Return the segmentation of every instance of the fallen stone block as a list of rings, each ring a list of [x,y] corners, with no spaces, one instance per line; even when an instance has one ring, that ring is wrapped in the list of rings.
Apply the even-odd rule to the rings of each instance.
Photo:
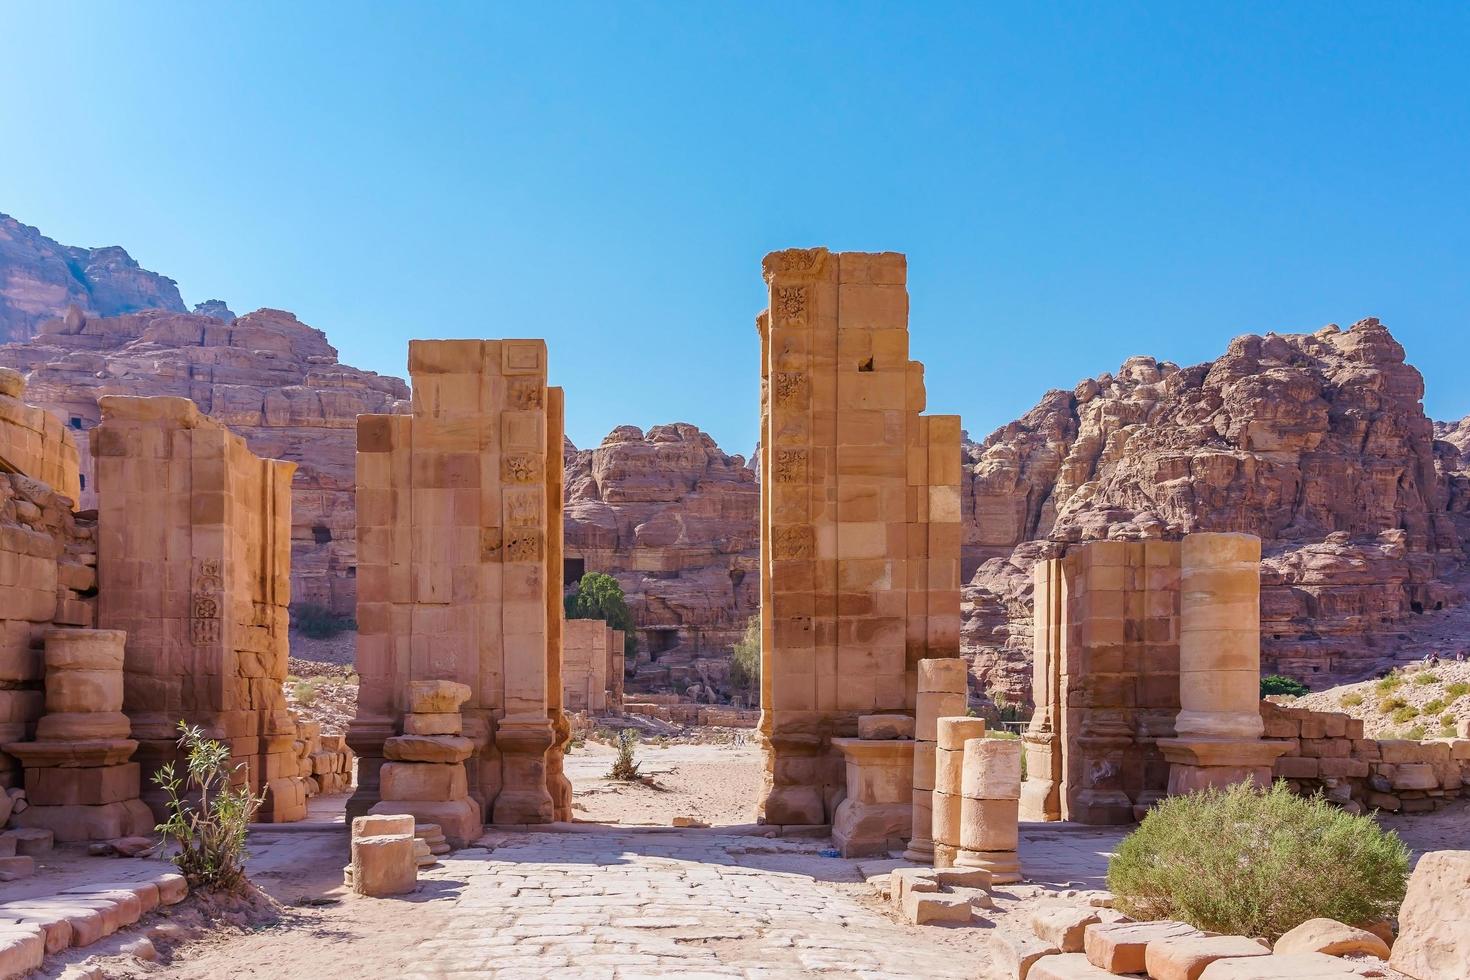
[[[42,964],[45,953],[45,939],[41,928],[26,926],[0,926],[0,977],[17,977],[39,968]]]
[[[1145,971],[1145,951],[1150,943],[1159,940],[1204,935],[1199,930],[1183,922],[1166,921],[1099,923],[1086,927],[1084,934],[1084,952],[1091,964],[1114,974],[1140,973]]]
[[[1035,936],[1057,947],[1064,953],[1083,953],[1085,933],[1088,926],[1102,922],[1098,909],[1060,904],[1039,907],[1031,913],[1030,923]]]
[[[414,855],[414,837],[410,834],[355,838],[351,843],[352,857],[350,885],[354,892],[371,897],[384,897],[412,892],[417,887],[417,865]]]
[[[0,857],[0,881],[12,881],[32,875],[35,870],[35,860],[29,856],[20,855],[8,857]]]
[[[19,827],[7,831],[5,836],[14,840],[15,854],[35,857],[44,855],[54,849],[54,836],[51,830],[40,827]]]
[[[1003,934],[993,933],[985,938],[985,944],[991,955],[995,975],[1006,980],[1029,980],[1030,969],[1041,958],[1061,953],[1056,946],[1025,933]]]
[[[1410,878],[1405,899],[1399,913],[1400,934],[1393,946],[1389,964],[1393,969],[1419,980],[1446,980],[1464,977],[1470,960],[1470,902],[1465,901],[1470,892],[1470,850],[1428,852],[1421,857]]]
[[[164,873],[156,876],[152,881],[158,890],[160,905],[169,906],[183,901],[188,896],[188,884],[183,875],[174,873]]]
[[[1335,956],[1366,954],[1385,960],[1389,959],[1390,947],[1384,940],[1371,932],[1327,918],[1313,918],[1287,932],[1277,940],[1273,950],[1278,954],[1317,952]]]
[[[1062,953],[1060,954],[1041,957],[1033,963],[1026,980],[1113,980],[1115,975],[1092,965],[1083,953]]]
[[[1349,961],[1319,953],[1292,954],[1219,959],[1208,965],[1200,975],[1200,980],[1336,980],[1341,977],[1359,977],[1367,975],[1356,965]]]
[[[967,897],[936,893],[910,892],[903,898],[903,912],[908,921],[916,925],[951,924],[967,925],[972,921],[973,909]]]
[[[1145,970],[1153,980],[1198,980],[1207,966],[1220,959],[1271,955],[1271,950],[1254,939],[1240,936],[1201,936],[1160,939],[1148,944],[1145,953]]]

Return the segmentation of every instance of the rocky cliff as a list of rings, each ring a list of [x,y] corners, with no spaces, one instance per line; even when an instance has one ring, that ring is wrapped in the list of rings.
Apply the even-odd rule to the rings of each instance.
[[[1030,567],[1085,539],[1171,537],[1194,531],[1245,531],[1263,538],[1262,602],[1263,668],[1294,675],[1317,687],[1366,677],[1397,657],[1414,656],[1420,646],[1442,644],[1452,632],[1437,626],[1465,598],[1462,488],[1456,498],[1458,450],[1423,414],[1423,381],[1382,323],[1369,318],[1344,331],[1333,325],[1312,334],[1239,337],[1214,361],[1186,368],[1144,357],[1130,358],[1117,372],[1082,381],[1071,391],[1051,391],[1024,417],[966,448],[964,564],[975,573],[966,589],[963,643],[979,688],[999,690],[1011,701],[1030,698]]]
[[[107,394],[185,396],[246,439],[253,453],[299,462],[293,486],[293,600],[320,603],[350,615],[355,607],[355,416],[395,411],[409,393],[404,381],[343,365],[323,333],[278,310],[260,310],[237,319],[217,300],[198,313],[152,311],[113,317],[90,317],[74,306],[62,318],[42,322],[29,342],[0,345],[0,363],[28,375],[27,400],[61,415],[80,444],[84,474],[91,475],[86,433],[99,421],[98,398]],[[96,506],[86,480],[80,506]]]
[[[688,423],[653,426],[646,434],[634,426],[616,427],[595,450],[578,450],[568,442],[566,452],[565,554],[568,560],[568,584],[583,571],[612,573],[623,586],[640,635],[634,689],[673,688],[682,691],[696,683],[720,689],[727,671],[730,649],[759,607],[758,487],[754,471],[741,456],[723,453],[711,437]]]
[[[6,215],[0,213],[0,343],[29,339],[40,324],[59,315],[71,305],[91,316],[112,316],[149,309],[183,312],[185,308],[175,281],[144,269],[121,247],[83,248],[62,245]]]

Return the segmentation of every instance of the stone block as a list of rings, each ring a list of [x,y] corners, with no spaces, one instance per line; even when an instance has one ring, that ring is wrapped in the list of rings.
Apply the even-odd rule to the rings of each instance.
[[[935,787],[937,772],[937,743],[932,741],[916,741],[914,751],[914,786],[916,790],[932,791]]]
[[[1399,791],[1408,790],[1425,790],[1438,788],[1441,784],[1435,767],[1428,763],[1407,763],[1397,765],[1391,782],[1394,789]]]
[[[39,927],[27,926],[0,926],[0,977],[19,977],[41,967],[45,954],[45,934]]]
[[[442,735],[461,735],[463,722],[459,712],[451,713],[411,713],[404,716],[403,727],[405,735],[433,736]]]
[[[935,892],[910,891],[903,898],[903,912],[908,921],[916,925],[937,924],[953,924],[968,925],[973,917],[973,907],[967,898]]]
[[[962,716],[939,717],[936,722],[938,748],[943,751],[962,752],[966,741],[983,738],[985,733],[985,722],[983,718],[974,718]]]
[[[859,739],[888,740],[913,738],[915,729],[915,718],[901,714],[875,714],[858,716],[858,735]]]
[[[1027,975],[1027,980],[1111,980],[1114,975],[1091,964],[1083,953],[1064,953],[1042,957],[1033,963]]]
[[[27,799],[34,806],[96,805],[121,802],[138,798],[140,786],[140,768],[138,762],[117,765],[83,768],[31,768],[26,770]]]
[[[410,833],[356,838],[352,842],[351,885],[353,892],[370,897],[384,897],[412,892],[417,886],[417,864],[414,853],[414,836]]]
[[[1147,922],[1098,923],[1086,927],[1084,934],[1084,953],[1091,964],[1114,974],[1141,973],[1145,971],[1145,952],[1151,943],[1161,940],[1204,936],[1202,932],[1186,923],[1162,920]]]
[[[1022,741],[1013,739],[980,738],[966,741],[963,749],[964,759],[961,795],[971,799],[998,800],[1020,800]]]
[[[1362,977],[1362,973],[1353,962],[1318,953],[1222,958],[1214,961],[1200,973],[1200,980],[1332,980],[1337,977]]]
[[[448,680],[436,680],[432,681],[412,681],[409,685],[409,711],[416,714],[443,713],[457,713],[465,702],[469,700],[472,692],[468,685]]]
[[[958,843],[960,847],[967,850],[991,852],[1016,851],[1018,846],[1019,801],[1013,799],[981,800],[962,797]]]
[[[1270,956],[1271,949],[1254,939],[1240,936],[1206,936],[1201,935],[1160,939],[1149,943],[1145,951],[1145,970],[1152,980],[1198,980],[1209,964],[1219,959]]]
[[[985,950],[994,966],[995,976],[1007,980],[1028,980],[1031,968],[1040,959],[1057,954],[1061,951],[1053,945],[1028,934],[1018,934],[994,932],[983,939]]]
[[[1276,941],[1273,951],[1278,954],[1317,952],[1335,956],[1365,954],[1386,960],[1389,956],[1389,944],[1373,933],[1326,918],[1313,918],[1291,929]]]
[[[1099,911],[1090,907],[1055,903],[1041,906],[1033,910],[1030,917],[1031,929],[1037,938],[1057,947],[1064,953],[1083,953],[1086,928],[1102,921]]]
[[[376,836],[387,836],[407,834],[412,835],[416,832],[416,818],[411,814],[375,813],[353,818],[351,826],[351,836],[354,838]]]
[[[462,736],[448,735],[437,736],[405,735],[386,739],[383,746],[384,758],[393,761],[437,763],[446,764],[463,762],[474,753],[475,743],[470,739]]]
[[[1399,915],[1400,934],[1393,946],[1389,964],[1393,969],[1419,980],[1448,980],[1453,977],[1462,977],[1470,958],[1470,905],[1464,898],[1470,894],[1470,850],[1444,850],[1425,853],[1414,868]]]
[[[384,801],[410,800],[447,801],[465,798],[469,794],[464,764],[385,762],[380,770],[380,794]]]
[[[959,845],[959,835],[961,820],[962,797],[936,790],[933,794],[931,832],[932,840],[937,844],[943,844],[956,849]]]
[[[917,693],[916,724],[915,738],[920,741],[938,742],[937,723],[940,717],[963,716],[968,701],[964,693],[922,692]]]

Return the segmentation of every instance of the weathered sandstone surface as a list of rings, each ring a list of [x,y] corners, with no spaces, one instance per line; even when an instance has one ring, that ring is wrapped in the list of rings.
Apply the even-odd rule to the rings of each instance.
[[[727,668],[730,648],[742,633],[750,616],[759,614],[759,570],[758,488],[754,471],[741,456],[723,453],[710,436],[686,422],[652,427],[646,434],[634,426],[618,426],[595,449],[579,450],[566,443],[565,553],[570,562],[568,585],[580,567],[614,575],[623,587],[641,639],[634,688],[673,687],[681,692],[695,684],[719,686]]]
[[[111,316],[152,308],[183,313],[185,309],[175,281],[144,269],[121,247],[83,248],[62,245],[7,215],[0,214],[0,343],[29,339],[40,324],[57,316],[71,305],[92,316]]]
[[[1262,602],[1263,670],[1296,675],[1316,688],[1361,678],[1428,645],[1441,645],[1453,632],[1436,627],[1465,596],[1466,473],[1460,457],[1466,426],[1443,427],[1439,443],[1422,407],[1423,379],[1379,320],[1367,318],[1344,331],[1333,325],[1312,334],[1238,337],[1215,361],[1185,368],[1146,357],[1129,358],[1117,373],[1084,380],[1073,391],[1051,391],[1024,417],[967,447],[965,571],[973,574],[965,593],[964,645],[978,688],[1000,690],[1010,701],[1030,698],[1030,567],[1081,540],[1174,537],[1194,531],[1241,531],[1263,538]]]
[[[43,322],[29,342],[0,345],[0,363],[28,375],[27,401],[57,413],[70,427],[79,446],[84,478],[81,507],[95,507],[87,433],[100,420],[98,401],[103,395],[180,396],[192,399],[201,410],[243,436],[254,454],[300,463],[293,482],[292,599],[320,603],[349,615],[354,608],[356,563],[354,500],[356,415],[399,411],[409,392],[403,381],[343,365],[324,334],[283,311],[264,309],[236,319],[219,301],[211,301],[200,314],[155,310],[113,317],[89,317],[73,306],[62,318]]]

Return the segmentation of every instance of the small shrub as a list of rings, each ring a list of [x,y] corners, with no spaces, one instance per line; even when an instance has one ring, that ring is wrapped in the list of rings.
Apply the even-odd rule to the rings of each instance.
[[[728,677],[730,686],[735,694],[743,698],[751,699],[752,703],[759,700],[761,684],[761,629],[759,616],[752,616],[748,620],[744,634],[733,646],[731,666]]]
[[[635,760],[635,750],[637,743],[637,732],[632,729],[622,729],[617,738],[618,753],[609,772],[609,778],[624,781],[635,781],[640,780],[639,765]]]
[[[1423,713],[1427,715],[1439,714],[1445,706],[1445,702],[1439,698],[1435,698],[1425,704],[1422,709]]]
[[[172,859],[192,887],[229,891],[243,885],[247,827],[265,797],[254,797],[245,786],[230,786],[231,775],[242,766],[230,766],[230,746],[204,737],[201,729],[179,722],[179,746],[186,754],[187,778],[177,777],[173,761],[162,766],[152,780],[166,792],[166,819],[155,828],[180,849]]]
[[[1419,741],[1425,739],[1427,735],[1427,728],[1424,724],[1419,724],[1408,729],[1404,734],[1404,738],[1414,741]]]
[[[1395,672],[1377,681],[1375,685],[1375,690],[1381,695],[1390,694],[1404,683],[1403,677]]]
[[[1323,917],[1351,923],[1394,915],[1404,895],[1409,868],[1409,850],[1394,833],[1381,830],[1370,817],[1349,815],[1319,797],[1302,798],[1280,781],[1263,794],[1247,784],[1166,799],[1148,814],[1140,827],[1122,841],[1109,866],[1108,883],[1118,910],[1140,920],[1178,919],[1205,930],[1225,934],[1264,936],[1273,940],[1310,918]]]
[[[1351,692],[1342,696],[1340,700],[1340,704],[1347,707],[1356,707],[1362,705],[1364,701],[1364,695],[1360,692]]]
[[[1443,714],[1439,720],[1442,727],[1453,731],[1456,727],[1457,723],[1457,719],[1455,715],[1447,712]]]
[[[311,678],[303,680],[297,680],[292,686],[292,697],[301,706],[310,706],[314,701],[321,684],[320,678]]]
[[[1402,724],[1412,720],[1420,715],[1419,708],[1412,706],[1406,705],[1399,708],[1392,713],[1392,720],[1398,724]]]
[[[1459,681],[1446,685],[1445,692],[1447,703],[1453,703],[1461,697],[1470,693],[1470,682]]]
[[[1407,702],[1398,697],[1384,699],[1378,703],[1377,709],[1380,714],[1390,714],[1407,706]]]
[[[1260,695],[1263,699],[1273,695],[1287,695],[1295,697],[1300,697],[1309,693],[1308,687],[1295,679],[1279,675],[1269,675],[1262,678],[1260,682]]]
[[[307,637],[315,639],[329,639],[347,631],[357,629],[357,624],[352,617],[335,614],[327,607],[319,604],[303,602],[291,606],[291,626]]]
[[[1437,683],[1441,680],[1438,675],[1432,671],[1424,671],[1415,674],[1413,678],[1413,684],[1423,686]]]

